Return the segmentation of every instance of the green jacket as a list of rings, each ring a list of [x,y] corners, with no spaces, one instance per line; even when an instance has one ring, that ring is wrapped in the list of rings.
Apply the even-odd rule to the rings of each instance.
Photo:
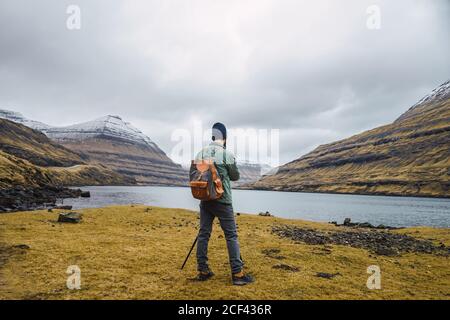
[[[215,142],[212,142],[210,145],[202,149],[196,156],[196,160],[202,160],[213,159],[216,164],[218,171],[222,181],[224,192],[223,196],[218,200],[215,201],[225,204],[232,204],[231,181],[238,181],[240,177],[239,171],[236,163],[235,156],[230,152],[225,149],[222,145]]]

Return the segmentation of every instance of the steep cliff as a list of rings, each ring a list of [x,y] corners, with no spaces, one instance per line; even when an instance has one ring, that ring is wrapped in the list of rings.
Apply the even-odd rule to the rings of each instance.
[[[8,120],[0,119],[0,189],[6,189],[21,186],[32,188],[55,186],[95,185],[112,184],[116,185],[123,184],[134,184],[135,181],[100,165],[88,164],[84,156],[74,152],[54,142],[41,132]]]
[[[0,110],[0,117],[40,131],[57,144],[64,146],[67,152],[77,155],[78,159],[74,159],[73,156],[69,157],[62,163],[58,162],[53,165],[73,165],[81,162],[86,162],[95,166],[101,165],[144,185],[171,185],[182,186],[187,185],[187,171],[173,161],[148,137],[138,129],[118,116],[106,116],[92,121],[64,127],[53,127],[40,122],[28,119],[19,113],[6,110]],[[45,165],[52,161],[56,161],[55,154],[51,152],[51,157],[44,159],[42,152],[38,158],[31,157],[32,154],[22,154],[23,157],[39,165]],[[59,157],[59,161],[65,158]]]
[[[118,116],[107,116],[88,122],[66,127],[52,128],[45,130],[47,136],[71,150],[87,155],[92,163],[101,164],[119,173],[135,179],[140,184],[165,185],[186,185],[188,174],[180,165],[174,163],[153,141],[129,123],[124,121]]]
[[[290,191],[398,195],[450,197],[450,82],[447,81],[421,100],[391,124],[370,130],[340,141],[320,146],[313,151],[300,158],[280,167],[276,174],[264,177],[251,187],[258,189]]]

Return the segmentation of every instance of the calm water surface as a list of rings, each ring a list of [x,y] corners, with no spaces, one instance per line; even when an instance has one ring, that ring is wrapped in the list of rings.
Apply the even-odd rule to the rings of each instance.
[[[233,190],[234,208],[236,212],[251,213],[256,213],[268,211],[279,217],[328,222],[333,221],[343,222],[344,218],[350,218],[356,222],[369,222],[373,224],[383,224],[393,226],[419,226],[450,227],[450,199],[441,199],[402,197],[372,196],[301,193],[243,190]],[[67,199],[63,203],[73,205],[75,209],[102,207],[112,205],[141,204],[171,208],[181,208],[198,210],[199,202],[191,197],[190,188],[166,187],[148,187],[85,187],[81,189],[91,191],[91,198]]]

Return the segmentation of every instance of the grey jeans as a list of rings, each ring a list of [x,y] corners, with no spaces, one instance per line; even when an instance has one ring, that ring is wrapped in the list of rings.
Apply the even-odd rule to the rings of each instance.
[[[204,271],[209,270],[207,253],[208,251],[208,244],[212,230],[213,222],[216,216],[218,218],[226,239],[230,265],[232,273],[239,273],[243,267],[243,263],[240,257],[240,250],[234,214],[232,205],[223,204],[216,201],[206,201],[200,203],[200,229],[198,237],[197,250],[197,255],[198,271]]]

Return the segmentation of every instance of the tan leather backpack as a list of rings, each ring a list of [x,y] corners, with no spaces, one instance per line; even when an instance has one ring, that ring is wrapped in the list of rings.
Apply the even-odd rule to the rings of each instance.
[[[216,200],[221,198],[224,192],[222,182],[217,170],[215,163],[211,160],[195,160],[191,162],[190,175],[190,184],[191,190],[193,197],[199,200],[205,201],[209,201]]]

